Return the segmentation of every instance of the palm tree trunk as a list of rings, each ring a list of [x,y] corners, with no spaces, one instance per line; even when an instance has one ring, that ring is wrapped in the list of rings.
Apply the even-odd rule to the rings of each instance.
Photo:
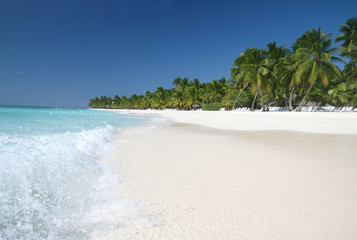
[[[264,104],[263,93],[260,89],[261,99],[262,111],[265,111],[265,109],[264,106],[265,108]]]
[[[258,93],[256,93],[252,104],[251,111],[254,111],[256,109],[254,107],[255,103]]]
[[[289,107],[288,106],[285,90],[284,92],[284,97],[285,107]]]
[[[310,85],[305,95],[299,105],[297,109],[295,110],[298,112],[302,111],[301,110],[301,108],[304,102],[306,101],[307,97],[309,94],[316,80],[316,78]]]
[[[289,98],[289,111],[293,111],[294,109],[292,103],[294,90],[295,90],[296,85],[294,84],[291,90]]]
[[[246,82],[243,87],[240,91],[236,98],[235,99],[234,104],[233,102],[232,110],[236,109],[235,108],[236,103],[239,97],[242,93],[248,84]]]

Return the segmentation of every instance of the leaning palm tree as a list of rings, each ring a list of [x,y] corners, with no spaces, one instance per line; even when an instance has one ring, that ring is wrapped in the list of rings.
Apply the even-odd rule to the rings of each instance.
[[[356,17],[352,17],[346,21],[346,24],[341,25],[339,30],[341,33],[340,35],[336,37],[335,42],[343,41],[342,45],[341,46],[345,48],[350,49],[351,46],[357,46],[357,19]]]
[[[237,58],[234,63],[235,66],[239,66],[239,73],[235,76],[236,81],[243,82],[243,88],[239,95],[245,88],[249,84],[251,84],[251,89],[252,93],[256,96],[258,91],[260,92],[261,96],[262,105],[262,109],[264,109],[264,91],[269,90],[269,84],[267,78],[271,73],[270,69],[265,65],[264,61],[263,52],[255,48],[248,49]],[[233,104],[233,109],[236,104]]]
[[[235,80],[234,81],[233,89],[240,89],[236,97],[235,98],[232,108],[232,110],[234,110],[237,102],[239,98],[248,85],[249,83],[250,82],[245,80],[247,79],[242,78],[244,77],[238,75],[240,71],[239,67],[235,67],[231,69],[231,79]]]
[[[331,62],[334,61],[339,61],[344,62],[341,58],[331,55],[338,50],[335,48],[330,48],[331,44],[331,40],[332,34],[326,34],[320,29],[313,29],[308,31],[296,42],[300,44],[300,48],[298,48],[292,57],[297,61],[301,62],[300,63],[296,73],[296,77],[297,81],[304,81],[310,84],[305,94],[296,111],[301,111],[301,107],[305,102],[310,92],[316,81],[322,81],[323,85],[327,86],[329,82],[329,75],[335,75],[340,76],[341,72],[339,68]]]

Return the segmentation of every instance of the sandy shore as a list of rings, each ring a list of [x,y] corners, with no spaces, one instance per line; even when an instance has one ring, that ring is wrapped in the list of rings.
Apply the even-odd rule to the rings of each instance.
[[[357,134],[357,112],[259,112],[261,111],[251,112],[223,111],[186,111],[164,110],[163,111],[151,110],[144,111],[138,110],[112,110],[120,113],[141,114],[150,114],[159,116],[173,120],[174,122],[195,124],[212,128],[229,130],[250,131],[268,131],[273,130],[306,132],[317,133],[348,134]]]
[[[140,213],[137,219],[128,219],[128,224],[100,236],[93,235],[97,239],[159,239],[182,240],[196,239],[223,240],[294,239],[299,240],[318,239],[357,239],[357,135],[349,134],[320,134],[280,131],[236,131],[241,128],[230,127],[239,117],[217,113],[216,119],[208,119],[203,123],[204,113],[199,113],[201,117],[184,112],[165,111],[159,114],[183,123],[192,123],[210,126],[214,125],[215,129],[181,124],[159,127],[153,130],[117,137],[117,151],[107,161],[121,173],[128,195],[136,202]],[[354,133],[356,129],[356,116],[347,114],[342,116],[326,118],[327,124],[335,124],[332,133]],[[290,123],[286,123],[283,127],[274,121],[282,121],[280,117],[275,117],[279,120],[263,120],[271,123],[253,130],[286,130]],[[316,117],[312,120],[305,116],[293,124],[295,128],[289,130],[299,130],[306,121],[308,126],[317,126]],[[259,115],[259,119],[269,115]],[[337,123],[341,124],[347,128],[339,127]],[[249,121],[246,114],[244,121]],[[217,129],[234,129],[229,131]],[[250,119],[251,123],[258,120]]]

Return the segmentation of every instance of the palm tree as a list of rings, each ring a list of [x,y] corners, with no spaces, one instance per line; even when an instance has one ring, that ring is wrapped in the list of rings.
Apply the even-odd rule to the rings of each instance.
[[[301,111],[301,107],[305,102],[312,88],[316,81],[321,81],[325,87],[328,85],[329,75],[335,75],[340,76],[341,72],[337,66],[331,62],[335,60],[344,62],[341,58],[330,55],[338,50],[335,48],[330,48],[331,44],[331,40],[332,34],[326,34],[319,28],[318,30],[314,29],[306,32],[297,42],[301,47],[297,49],[293,56],[294,60],[300,61],[299,66],[296,73],[296,77],[297,81],[305,81],[310,84],[305,94],[296,111]]]
[[[90,99],[89,102],[88,106],[91,107],[97,108],[96,107],[96,103],[95,99]]]
[[[140,95],[138,96],[137,107],[139,109],[147,109],[148,105],[148,102],[144,95]]]
[[[133,109],[137,108],[137,106],[138,96],[135,94],[133,94],[128,100],[129,104],[129,108],[135,108]]]
[[[162,108],[166,107],[167,102],[166,98],[167,90],[161,86],[160,87],[159,86],[154,94],[155,96],[154,102],[153,100],[154,106],[154,108]]]
[[[329,86],[327,89],[322,87],[322,86],[315,87],[316,85],[314,87],[312,91],[311,90],[311,94],[313,98],[315,97],[317,103],[318,101],[319,105],[324,105],[329,104],[335,106],[343,106],[347,104],[348,104],[349,97],[348,90],[348,85],[346,82],[342,82],[338,79],[332,79],[334,80],[330,81]],[[317,84],[321,86],[321,83]]]
[[[343,41],[342,45],[341,46],[348,49],[352,46],[357,46],[357,19],[356,17],[352,17],[345,22],[347,23],[342,25],[341,24],[339,32],[343,33],[336,37],[335,42]]]
[[[114,108],[118,108],[120,103],[121,99],[118,95],[115,95],[113,101],[114,101],[113,106]]]
[[[240,71],[239,66],[235,66],[230,70],[231,74],[231,78],[234,82],[233,87],[233,89],[240,89],[237,95],[234,100],[232,107],[232,110],[234,110],[237,102],[242,93],[248,85],[249,82],[244,81],[244,79],[242,82],[242,79],[237,77]]]
[[[127,97],[126,96],[122,96],[121,99],[121,108],[125,108],[124,109],[129,107],[129,101]]]
[[[287,48],[284,47],[284,45],[278,47],[275,41],[267,44],[267,49],[263,50],[263,54],[265,59],[265,64],[267,68],[269,68],[270,72],[268,80],[270,85],[268,98],[267,100],[267,104],[270,104],[270,95],[273,93],[276,102],[279,102],[281,91],[283,91],[283,97],[286,103],[286,96],[285,89],[282,88],[277,86],[278,82],[278,67],[279,63],[283,61],[285,58],[290,52]]]
[[[189,86],[193,86],[196,90],[199,90],[201,87],[202,86],[198,78],[194,78],[196,79],[192,79],[194,80],[189,82]]]
[[[353,82],[355,83],[348,84],[347,87],[347,93],[349,97],[349,105],[356,107],[357,105],[357,82]]]
[[[301,62],[301,60],[296,60],[293,56],[289,56],[285,58],[277,65],[276,71],[277,77],[279,81],[279,85],[283,92],[288,91],[289,93],[289,98],[288,103],[289,111],[294,111],[293,102],[295,95],[295,91],[301,82],[300,79],[296,79],[296,74],[298,67]]]
[[[222,83],[215,79],[215,80],[212,81],[206,84],[204,91],[203,97],[206,103],[207,102],[218,102],[221,100],[225,93],[225,91],[224,87]]]
[[[357,46],[351,46],[350,45],[349,50],[346,50],[341,53],[342,56],[346,57],[348,57],[346,58],[351,60],[345,65],[344,72],[346,76],[348,82],[357,82]]]
[[[238,61],[237,58],[234,63],[235,67],[231,69],[231,77],[234,81],[233,89],[240,89],[234,101],[232,108],[233,111],[239,98],[250,82],[248,81],[250,80],[242,77],[244,76],[240,75],[239,76],[240,70],[239,65],[236,65]]]
[[[243,82],[243,88],[240,93],[241,93],[248,84],[251,84],[251,90],[254,95],[259,91],[261,95],[262,106],[262,110],[264,110],[264,91],[269,90],[269,84],[266,78],[272,73],[269,69],[264,62],[263,52],[255,48],[250,48],[243,53],[235,60],[234,65],[239,67],[240,72],[236,75],[235,79],[239,82],[239,81]]]
[[[175,91],[177,92],[174,92],[170,99],[168,104],[172,105],[174,107],[181,109],[185,106],[185,98],[184,93],[180,91]]]
[[[335,42],[343,41],[342,46],[341,44],[342,51],[341,55],[345,57],[351,61],[347,65],[346,63],[345,69],[344,71],[346,75],[349,82],[355,82],[357,79],[357,19],[356,17],[352,17],[346,21],[346,24],[341,25],[339,30],[341,33],[337,38],[336,36]]]
[[[177,78],[173,81],[173,85],[176,87],[177,91],[183,92],[184,91],[188,88],[189,84],[188,78],[184,77],[186,78]]]
[[[281,46],[277,46],[276,42],[275,41],[271,43],[268,43],[267,45],[267,49],[263,50],[263,53],[267,59],[267,60],[269,64],[274,66],[279,63],[281,59],[285,57],[289,54],[289,50],[287,48],[286,49],[284,44]]]
[[[185,92],[184,94],[185,102],[185,107],[187,107],[191,109],[193,105],[197,104],[201,104],[201,100],[202,96],[201,87],[202,86],[199,81],[199,79],[195,78],[194,80],[189,82],[189,86]]]
[[[146,91],[145,95],[146,103],[146,109],[150,109],[148,108],[152,109],[153,108],[153,104],[152,101],[153,103],[153,98],[154,94],[149,91]]]

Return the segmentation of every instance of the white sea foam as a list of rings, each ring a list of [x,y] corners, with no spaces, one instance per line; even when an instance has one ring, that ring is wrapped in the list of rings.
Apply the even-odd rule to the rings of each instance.
[[[61,134],[39,135],[35,136],[31,135],[22,136],[14,134],[10,135],[2,134],[0,136],[0,201],[0,239],[87,239],[91,232],[96,231],[100,228],[111,228],[124,223],[126,218],[132,218],[139,214],[134,203],[129,198],[112,189],[120,189],[120,176],[99,160],[110,151],[115,134],[113,127],[108,126],[79,132],[68,132]],[[111,211],[111,218],[105,219],[105,211]]]

